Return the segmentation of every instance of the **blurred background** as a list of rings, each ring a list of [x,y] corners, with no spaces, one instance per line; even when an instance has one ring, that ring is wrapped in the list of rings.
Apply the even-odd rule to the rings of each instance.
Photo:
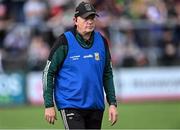
[[[97,23],[96,30],[100,31],[108,40],[111,53],[114,74],[114,78],[118,103],[119,119],[115,126],[111,127],[107,115],[106,109],[103,124],[103,129],[148,129],[176,129],[180,128],[180,40],[180,0],[83,0],[89,1],[95,6],[100,17],[97,18]],[[63,128],[58,112],[58,122],[52,126],[47,124],[44,119],[44,111],[42,93],[42,72],[52,46],[55,40],[59,35],[73,27],[73,18],[76,5],[82,1],[82,0],[0,0],[0,129],[9,129],[18,128],[37,129],[37,128],[52,129]]]

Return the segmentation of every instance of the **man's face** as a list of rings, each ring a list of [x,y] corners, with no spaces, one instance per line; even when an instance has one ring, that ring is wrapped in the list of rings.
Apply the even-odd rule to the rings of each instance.
[[[78,16],[75,21],[75,25],[77,26],[77,30],[81,33],[86,34],[84,33],[89,33],[93,31],[95,27],[95,22],[96,20],[95,15],[92,15],[88,16],[88,17],[84,19],[84,18]]]

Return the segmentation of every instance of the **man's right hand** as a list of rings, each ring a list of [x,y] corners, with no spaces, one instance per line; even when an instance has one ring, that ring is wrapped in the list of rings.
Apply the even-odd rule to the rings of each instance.
[[[51,107],[49,108],[45,108],[45,119],[46,119],[48,123],[53,124],[54,124],[55,120],[57,120],[56,116],[56,112],[55,107]]]

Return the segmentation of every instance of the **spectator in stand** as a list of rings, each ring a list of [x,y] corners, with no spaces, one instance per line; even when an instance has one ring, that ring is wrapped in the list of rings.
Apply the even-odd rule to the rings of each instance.
[[[178,64],[177,63],[177,44],[174,40],[173,35],[173,30],[171,28],[165,27],[164,26],[162,41],[160,43],[160,47],[162,54],[161,52],[160,62],[159,60],[160,64],[161,65],[166,66],[170,66]]]
[[[55,0],[51,0],[49,1],[50,5],[50,16],[48,20],[47,21],[47,26],[52,30],[53,34],[56,38],[67,29],[72,27],[73,23],[74,22],[70,19],[74,12],[73,13],[74,4],[75,6],[75,1],[73,0],[63,0],[59,1]]]
[[[26,65],[27,53],[27,49],[29,45],[30,35],[30,30],[27,26],[21,25],[17,25],[17,24],[9,30],[7,35],[5,36],[4,43],[4,52],[6,52],[3,55],[4,68],[5,66],[7,70],[13,70],[22,69],[26,70]]]
[[[154,0],[156,1],[152,0],[148,0],[147,2],[146,0],[146,16],[148,20],[155,23],[160,23],[158,24],[163,23],[165,23],[167,19],[167,9],[165,5],[164,1],[160,0]]]
[[[32,36],[31,40],[30,45],[28,48],[28,62],[29,68],[30,70],[34,70],[38,71],[43,70],[44,66],[49,55],[50,49],[48,45],[43,38],[44,37],[40,34],[34,34],[36,35]]]
[[[28,26],[36,28],[41,28],[47,25],[45,25],[45,20],[48,14],[48,9],[46,1],[42,0],[27,0],[24,5],[24,6],[25,22]]]
[[[7,29],[9,22],[8,14],[6,5],[2,3],[0,3],[0,49],[4,47],[3,42],[4,39],[6,35]]]

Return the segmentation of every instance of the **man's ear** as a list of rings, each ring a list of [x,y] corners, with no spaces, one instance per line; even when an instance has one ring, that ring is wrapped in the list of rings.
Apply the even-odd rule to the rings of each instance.
[[[77,20],[76,16],[75,18],[74,16],[73,20],[76,25]]]

